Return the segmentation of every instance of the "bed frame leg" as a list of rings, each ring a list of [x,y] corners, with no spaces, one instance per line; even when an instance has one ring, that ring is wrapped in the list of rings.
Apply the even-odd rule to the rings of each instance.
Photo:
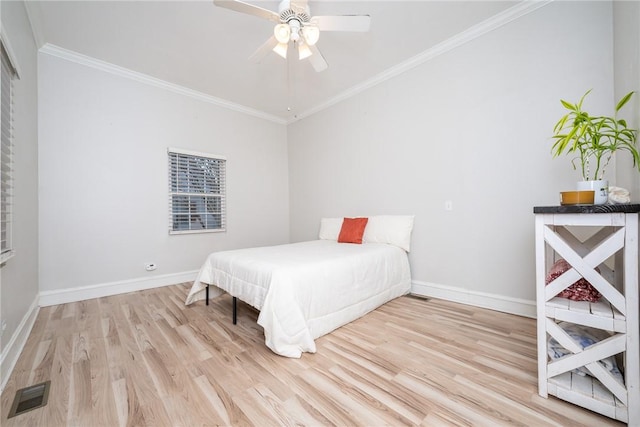
[[[209,305],[209,285],[207,285],[206,288],[206,305]]]
[[[233,324],[235,325],[237,322],[237,298],[235,297],[233,297]]]

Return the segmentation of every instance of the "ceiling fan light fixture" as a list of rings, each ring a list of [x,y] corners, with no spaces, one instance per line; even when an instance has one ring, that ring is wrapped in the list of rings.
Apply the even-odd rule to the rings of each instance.
[[[282,44],[288,43],[290,38],[291,32],[291,30],[288,24],[286,24],[282,23],[275,26],[274,31],[274,35],[278,42]]]
[[[310,49],[306,44],[302,43],[300,43],[298,47],[299,59],[300,60],[306,59],[307,58],[312,55],[312,51]]]
[[[300,28],[301,26],[299,21],[295,19],[293,19],[288,22],[288,24],[290,28],[290,40],[296,42],[300,39]]]
[[[287,55],[288,45],[287,43],[280,43],[274,47],[273,51],[283,58],[286,59]]]
[[[313,25],[307,25],[302,28],[302,34],[307,44],[311,46],[315,45],[319,39],[320,32],[318,27]]]

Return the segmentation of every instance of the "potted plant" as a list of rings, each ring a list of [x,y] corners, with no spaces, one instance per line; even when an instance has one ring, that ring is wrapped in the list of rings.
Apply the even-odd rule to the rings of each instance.
[[[629,152],[633,159],[634,165],[640,172],[640,154],[636,146],[637,136],[637,130],[629,128],[625,120],[617,118],[617,112],[633,97],[634,91],[627,94],[617,103],[613,117],[603,116],[593,116],[583,110],[583,103],[586,97],[592,90],[588,90],[576,105],[561,99],[562,105],[569,111],[555,124],[553,137],[555,141],[552,147],[553,157],[573,153],[577,155],[572,161],[573,167],[577,170],[576,162],[579,158],[583,181],[578,184],[578,190],[595,189],[595,204],[603,204],[607,202],[608,188],[608,181],[604,179],[604,173],[614,153],[619,150]]]

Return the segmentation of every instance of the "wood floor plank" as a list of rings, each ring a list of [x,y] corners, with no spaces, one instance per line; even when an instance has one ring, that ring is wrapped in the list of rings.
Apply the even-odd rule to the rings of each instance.
[[[56,340],[46,340],[40,342],[37,346],[37,351],[34,356],[34,362],[32,366],[32,369],[29,375],[29,384],[37,384],[45,381],[51,376],[50,374],[55,348]]]
[[[308,402],[329,421],[330,424],[338,426],[353,426],[359,424],[357,418],[346,408],[342,404],[340,398],[342,396],[328,394],[326,390],[321,385],[304,375],[308,371],[304,371],[302,375],[296,377],[292,385],[302,400]]]
[[[118,425],[118,420],[114,397],[111,387],[111,379],[104,338],[100,336],[100,332],[96,332],[93,338],[90,339],[90,357],[91,362],[90,369],[91,393],[91,417],[101,420],[106,426],[113,426]]]
[[[205,375],[196,376],[194,380],[206,398],[208,399],[210,408],[214,410],[210,415],[209,422],[218,425],[231,425],[231,421],[226,407],[218,392],[209,380]]]
[[[422,410],[416,405],[410,405],[397,393],[397,389],[393,391],[379,386],[379,383],[372,381],[353,372],[340,367],[334,367],[329,370],[335,377],[345,379],[347,384],[356,392],[365,395],[369,405],[391,413],[397,420],[392,424],[415,425],[419,425],[423,417]]]
[[[41,415],[38,425],[51,425],[56,426],[65,425],[68,418],[70,407],[69,403],[70,399],[71,388],[70,384],[71,380],[73,345],[73,336],[61,330],[61,335],[56,338],[56,345],[51,370],[51,383],[48,400],[48,404],[43,408],[32,411]],[[27,383],[21,387],[29,386]]]
[[[300,425],[311,426],[331,426],[335,425],[316,408],[312,406],[306,401],[301,399],[297,394],[283,403],[283,406],[288,413],[292,415],[295,419],[300,420]]]
[[[474,405],[470,405],[462,399],[449,387],[443,387],[443,384],[447,384],[450,380],[445,376],[436,376],[436,371],[430,371],[428,375],[431,378],[437,378],[439,381],[428,379],[424,376],[415,373],[403,372],[394,379],[406,387],[424,396],[428,399],[433,402],[438,412],[443,414],[448,418],[452,419],[455,424],[476,425],[501,425],[501,420],[495,418],[494,414],[490,412],[488,413],[479,408]]]
[[[294,360],[276,355],[265,346],[262,328],[256,324],[259,312],[244,303],[238,303],[238,324],[231,323],[231,299],[227,294],[211,300],[209,307],[202,301],[187,307],[183,304],[191,284],[183,283],[173,286],[42,308],[2,396],[1,426],[170,426],[181,425],[286,426],[291,425],[330,426],[406,425],[423,426],[483,426],[487,425],[532,426],[620,426],[617,422],[555,398],[544,399],[537,395],[536,327],[535,320],[449,302],[402,297],[388,303],[360,319],[316,340],[317,352]],[[51,379],[48,405],[7,420],[14,393],[20,388]]]
[[[70,382],[70,391],[69,408],[67,421],[67,425],[80,426],[90,425],[93,421],[92,416],[92,408],[91,369],[89,359],[85,359],[72,363],[72,370]]]

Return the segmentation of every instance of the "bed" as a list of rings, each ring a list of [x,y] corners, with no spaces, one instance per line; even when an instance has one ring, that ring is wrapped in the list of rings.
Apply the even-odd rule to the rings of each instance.
[[[187,305],[204,298],[205,291],[211,285],[211,298],[226,292],[259,310],[258,324],[264,328],[265,344],[273,351],[282,356],[299,358],[303,352],[316,352],[315,339],[362,316],[389,301],[409,292],[411,281],[408,257],[409,237],[413,223],[413,217],[402,216],[368,217],[368,224],[364,231],[361,244],[340,242],[341,226],[348,219],[334,218],[322,219],[318,240],[283,245],[217,252],[210,254],[200,270],[186,300]],[[402,224],[403,235],[388,232],[390,224]]]

